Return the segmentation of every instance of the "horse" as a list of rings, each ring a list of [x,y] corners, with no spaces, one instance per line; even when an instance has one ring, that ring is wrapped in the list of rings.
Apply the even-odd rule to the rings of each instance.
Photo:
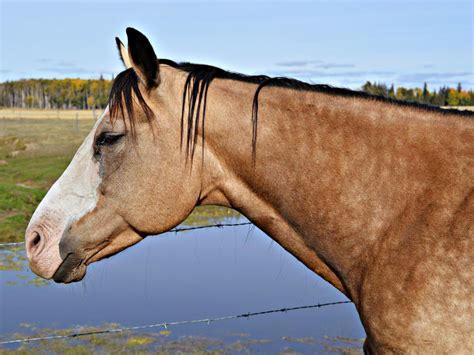
[[[355,305],[367,335],[364,347],[365,353],[474,353],[474,113],[399,101],[326,85],[313,85],[292,79],[238,74],[208,65],[175,62],[167,59],[158,59],[148,39],[139,31],[127,27],[128,48],[116,37],[119,54],[126,68],[114,80],[106,108],[62,175],[54,184],[36,209],[26,230],[26,250],[31,270],[43,278],[65,283],[82,280],[89,264],[111,256],[139,242],[147,236],[163,233],[181,223],[197,205],[218,205],[232,208],[240,212],[307,267],[346,295]]]

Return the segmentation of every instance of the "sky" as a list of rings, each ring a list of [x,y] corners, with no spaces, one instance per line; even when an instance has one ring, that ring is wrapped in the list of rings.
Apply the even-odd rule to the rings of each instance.
[[[367,80],[410,87],[421,86],[426,81],[431,89],[446,85],[454,86],[460,81],[464,88],[474,88],[473,1],[406,0],[390,1],[348,1],[125,1],[118,0],[88,1],[0,1],[0,82],[25,78],[63,78],[67,77],[98,78],[101,74],[107,79],[123,70],[115,45],[114,37],[118,36],[126,43],[125,27],[134,27],[148,36],[158,57],[182,61],[204,63],[247,74],[262,74],[292,77],[314,83],[321,83],[358,89]]]

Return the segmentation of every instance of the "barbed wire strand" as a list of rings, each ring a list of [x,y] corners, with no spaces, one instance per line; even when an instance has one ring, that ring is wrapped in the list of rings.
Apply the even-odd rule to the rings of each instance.
[[[17,246],[23,245],[26,243],[24,242],[13,242],[11,243],[2,243],[1,242],[0,247],[4,247]]]
[[[62,335],[55,335],[17,339],[13,340],[0,341],[0,345],[8,345],[22,343],[33,342],[45,340],[52,340],[70,338],[74,338],[93,335],[100,335],[114,333],[155,328],[162,328],[166,329],[170,326],[189,324],[208,323],[243,318],[247,318],[274,313],[284,313],[298,310],[324,307],[352,303],[351,301],[334,301],[336,302],[320,303],[316,304],[292,307],[245,313],[241,314],[211,318],[167,322],[145,325],[116,328],[110,328],[85,332],[78,332]]]
[[[209,225],[200,226],[175,228],[168,231],[160,234],[175,233],[201,229],[216,228],[231,227],[248,225],[252,225],[252,223],[250,222],[241,222],[239,223],[221,223]],[[11,243],[0,243],[0,248],[3,247],[7,247],[20,246],[25,244],[25,242],[15,242]]]

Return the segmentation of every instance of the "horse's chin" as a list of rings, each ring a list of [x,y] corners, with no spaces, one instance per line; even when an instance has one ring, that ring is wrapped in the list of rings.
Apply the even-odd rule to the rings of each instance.
[[[86,273],[87,266],[103,259],[108,258],[133,245],[142,240],[143,238],[132,230],[127,230],[111,241],[103,243],[93,248],[87,248],[83,246],[79,246],[70,240],[79,240],[75,238],[62,239],[59,246],[60,253],[62,260],[59,266],[51,277],[56,283],[70,283],[80,281],[83,279]],[[85,248],[89,251],[84,252]]]
[[[60,283],[69,283],[81,281],[84,277],[86,273],[87,267],[82,258],[73,253],[69,253],[58,268],[54,274],[52,278],[55,282]]]

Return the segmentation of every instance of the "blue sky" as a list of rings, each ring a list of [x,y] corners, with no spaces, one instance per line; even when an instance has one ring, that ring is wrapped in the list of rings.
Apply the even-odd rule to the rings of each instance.
[[[465,88],[474,88],[473,65],[473,6],[471,1],[310,1],[153,1],[137,2],[116,0],[90,1],[0,1],[1,25],[0,81],[24,78],[56,78],[71,77],[96,78],[101,74],[109,78],[123,69],[115,48],[114,36],[118,36],[126,43],[125,27],[132,26],[145,33],[151,41],[158,56],[179,61],[201,62],[248,74],[283,75],[317,83],[356,88],[368,80],[407,86],[421,86],[425,80],[432,87],[462,83]]]

